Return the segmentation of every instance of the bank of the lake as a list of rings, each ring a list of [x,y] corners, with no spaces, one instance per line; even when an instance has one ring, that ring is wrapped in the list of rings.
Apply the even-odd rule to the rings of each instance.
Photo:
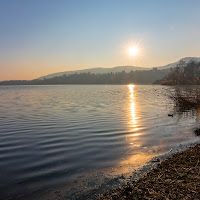
[[[177,153],[161,162],[158,166],[150,171],[143,177],[136,181],[126,185],[107,193],[103,195],[99,195],[98,199],[116,200],[123,199],[200,199],[200,153],[200,144],[196,144],[195,146],[191,147],[184,151]]]

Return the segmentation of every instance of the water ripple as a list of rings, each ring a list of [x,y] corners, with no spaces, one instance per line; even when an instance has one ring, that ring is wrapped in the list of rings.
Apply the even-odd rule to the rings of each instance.
[[[69,86],[0,86],[0,168],[1,172],[0,177],[0,196],[5,199],[9,198],[13,199],[18,195],[30,194],[35,191],[64,184],[69,186],[87,174],[90,174],[96,170],[103,171],[125,166],[136,166],[138,157],[149,159],[154,156],[166,151],[170,148],[177,148],[180,142],[192,142],[194,137],[189,130],[198,122],[198,117],[194,115],[182,115],[171,118],[167,117],[168,112],[172,111],[172,107],[169,100],[165,97],[166,87],[160,86],[80,86],[67,85]]]

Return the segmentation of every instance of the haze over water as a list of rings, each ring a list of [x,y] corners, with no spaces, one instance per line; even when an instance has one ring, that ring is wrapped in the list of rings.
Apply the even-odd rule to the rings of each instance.
[[[0,86],[0,194],[1,198],[22,198],[23,196],[30,197],[32,192],[39,193],[44,189],[64,187],[66,191],[70,191],[75,184],[81,194],[82,189],[89,183],[88,178],[92,181],[92,177],[99,178],[93,183],[93,187],[101,185],[101,180],[111,179],[124,173],[131,172],[142,166],[156,156],[164,155],[171,150],[175,151],[180,148],[180,144],[189,144],[198,140],[193,134],[191,130],[198,121],[198,116],[194,113],[176,113],[174,117],[168,117],[168,114],[173,112],[173,106],[171,100],[164,94],[169,94],[169,87],[163,86],[119,85],[58,85],[54,86]]]

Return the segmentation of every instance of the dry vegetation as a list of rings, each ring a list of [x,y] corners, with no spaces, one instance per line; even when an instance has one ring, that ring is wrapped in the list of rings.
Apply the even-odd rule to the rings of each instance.
[[[192,147],[180,153],[175,154],[170,158],[168,158],[162,162],[157,167],[153,169],[142,178],[134,182],[121,187],[110,192],[106,194],[99,195],[97,199],[102,200],[106,199],[109,200],[140,199],[200,199],[200,144],[195,145],[197,146]],[[183,111],[198,108],[200,105],[200,86],[176,86],[172,93],[170,97],[173,99],[176,107],[179,111]],[[199,128],[194,131],[195,135],[200,137],[200,130]]]
[[[121,187],[110,192],[106,194],[99,195],[97,199],[102,200],[106,199],[109,200],[142,199],[200,199],[200,144],[197,145],[186,150],[180,153],[176,153],[171,157],[166,159],[160,164],[149,172],[142,178],[134,182]],[[172,93],[170,97],[173,99],[176,107],[179,111],[182,111],[199,108],[200,104],[200,86],[176,86]],[[194,131],[195,135],[200,137],[200,130],[199,128]]]
[[[176,107],[181,110],[188,110],[194,108],[196,108],[200,106],[200,87],[198,86],[176,86],[173,92],[170,96],[174,101]]]
[[[107,194],[101,195],[97,198],[100,199],[114,200],[135,199],[200,199],[200,147],[199,143],[197,146],[191,147],[185,151],[173,155],[172,157],[165,160],[155,168],[153,169],[145,176],[134,183],[124,186]]]

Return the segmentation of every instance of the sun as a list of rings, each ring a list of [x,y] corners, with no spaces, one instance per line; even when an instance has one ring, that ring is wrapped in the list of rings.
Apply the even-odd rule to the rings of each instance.
[[[133,56],[137,56],[139,51],[139,50],[137,46],[131,46],[128,51],[130,56],[133,57]]]

